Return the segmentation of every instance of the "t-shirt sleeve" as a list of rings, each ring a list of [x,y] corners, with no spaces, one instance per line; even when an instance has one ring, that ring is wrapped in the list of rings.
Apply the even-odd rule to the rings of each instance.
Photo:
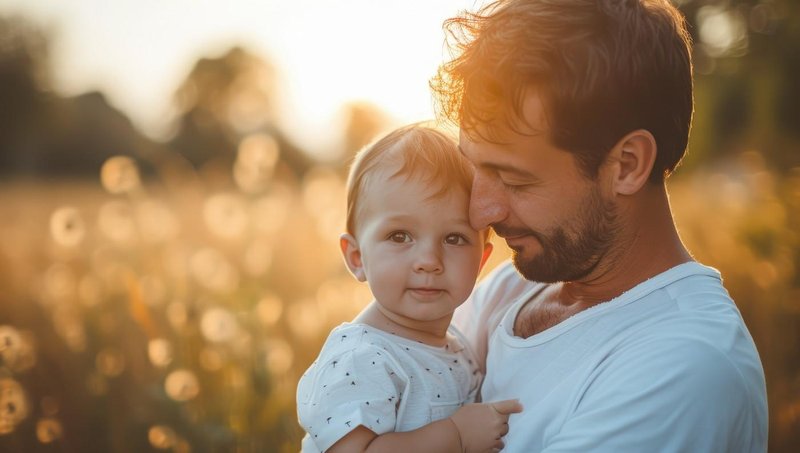
[[[372,346],[360,345],[354,349],[333,355],[322,361],[318,361],[298,386],[298,417],[301,425],[320,450],[324,451],[361,424],[378,435],[393,431],[395,427],[397,405],[403,389],[404,374],[383,349]]]
[[[596,371],[572,414],[559,431],[547,440],[543,451],[548,453],[608,451],[621,452],[661,451],[666,452],[701,451],[728,451],[761,452],[766,450],[766,426],[762,436],[754,435],[753,424],[758,422],[761,405],[753,399],[753,393],[736,367],[723,352],[706,343],[674,338],[655,342],[643,341],[633,345]]]

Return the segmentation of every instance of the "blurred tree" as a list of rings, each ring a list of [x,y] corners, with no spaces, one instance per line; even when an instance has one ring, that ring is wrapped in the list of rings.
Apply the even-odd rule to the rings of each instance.
[[[111,156],[121,154],[141,157],[151,154],[156,145],[138,132],[126,116],[111,106],[100,92],[87,93],[71,98],[62,98],[52,92],[48,64],[49,35],[39,30],[23,19],[16,17],[0,17],[0,126],[0,174],[20,176],[27,175],[96,176],[103,162]],[[148,174],[152,169],[145,163],[142,170]]]
[[[35,130],[37,121],[46,114],[47,108],[46,96],[42,92],[48,85],[45,64],[48,49],[47,36],[27,23],[16,17],[0,17],[0,106],[0,173],[10,173],[20,167],[27,168],[31,166],[33,150],[37,147]]]
[[[774,170],[787,170],[800,164],[800,81],[800,3],[795,0],[677,0],[676,2],[686,15],[694,41],[697,107],[693,132],[686,164],[690,166],[753,149],[760,150]]]
[[[102,92],[92,91],[70,98],[51,98],[48,122],[42,125],[48,133],[41,149],[40,158],[35,167],[38,173],[72,175],[82,175],[93,178],[97,176],[102,165],[109,158],[116,155],[135,156],[140,163],[140,168],[146,176],[154,171],[148,158],[158,146],[141,134],[133,125],[127,116],[109,104]]]
[[[797,379],[800,360],[797,300],[800,264],[796,235],[798,217],[797,176],[800,172],[800,9],[798,0],[682,0],[677,2],[689,20],[695,44],[696,91],[696,115],[686,163],[688,167],[708,167],[708,172],[695,172],[694,180],[715,174],[733,181],[728,188],[745,183],[750,177],[755,181],[740,192],[727,190],[723,199],[706,207],[715,206],[715,216],[723,218],[743,252],[738,260],[709,260],[729,277],[728,286],[743,314],[758,347],[766,375],[770,412],[769,451],[794,451],[800,443],[800,383]],[[741,222],[719,212],[719,204],[750,203]],[[720,253],[710,236],[722,236],[720,227],[710,227],[705,241],[698,243],[696,249],[709,254]],[[764,284],[765,273],[758,266],[779,271],[787,279],[779,284]]]
[[[234,47],[220,57],[200,59],[176,92],[175,100],[179,113],[177,132],[169,144],[197,167],[213,162],[229,168],[241,139],[247,135],[258,133],[266,133],[277,141],[280,151],[280,159],[287,169],[296,176],[304,174],[312,165],[311,159],[288,140],[276,125],[275,100],[277,87],[274,68],[268,63],[251,53],[239,47]]]

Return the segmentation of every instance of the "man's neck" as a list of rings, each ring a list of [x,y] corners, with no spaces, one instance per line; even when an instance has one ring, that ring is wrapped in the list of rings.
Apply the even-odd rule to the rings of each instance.
[[[563,283],[558,294],[558,302],[567,305],[578,303],[587,307],[613,299],[642,282],[675,266],[692,260],[691,256],[683,245],[674,224],[665,188],[661,187],[648,187],[636,200],[632,200],[621,208],[620,215],[628,217],[622,220],[621,230],[615,242],[590,275],[578,280]]]
[[[681,242],[673,222],[665,189],[650,187],[640,198],[622,206],[620,215],[628,217],[621,220],[622,229],[608,252],[589,275],[582,279],[549,285],[538,297],[525,305],[520,311],[515,321],[514,328],[515,335],[525,338],[543,331],[584,310],[617,297],[641,283],[673,267],[693,259]]]

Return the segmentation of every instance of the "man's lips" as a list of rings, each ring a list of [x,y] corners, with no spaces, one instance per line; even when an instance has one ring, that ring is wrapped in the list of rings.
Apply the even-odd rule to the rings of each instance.
[[[538,236],[531,230],[524,230],[500,227],[498,226],[493,226],[495,233],[500,237],[504,239],[510,247],[517,246],[526,241],[530,238],[534,238],[538,240]]]

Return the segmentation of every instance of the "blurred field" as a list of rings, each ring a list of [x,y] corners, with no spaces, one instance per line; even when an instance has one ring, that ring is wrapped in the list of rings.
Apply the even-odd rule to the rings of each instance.
[[[211,40],[208,54],[198,55],[183,79],[173,86],[174,95],[163,100],[170,117],[157,120],[169,133],[156,139],[143,135],[109,93],[134,88],[123,83],[66,94],[56,89],[53,54],[64,44],[56,28],[41,27],[10,7],[0,10],[0,184],[0,452],[289,452],[298,450],[302,433],[296,422],[294,396],[297,379],[313,359],[330,328],[349,319],[370,300],[369,290],[348,275],[339,256],[337,239],[344,222],[344,167],[351,154],[382,131],[399,125],[374,98],[350,99],[329,126],[338,132],[323,148],[334,152],[324,160],[320,149],[301,149],[285,131],[286,113],[278,102],[290,83],[314,94],[314,88],[280,76],[282,68],[259,50],[259,41],[245,40],[218,54],[227,44]],[[770,408],[770,452],[796,452],[800,446],[800,85],[800,4],[793,0],[674,0],[688,20],[694,44],[696,108],[688,156],[669,183],[674,212],[684,241],[699,261],[719,269],[754,338],[765,367]],[[91,48],[103,61],[118,55],[150,70],[154,60],[137,42],[135,49]],[[299,59],[310,62],[323,92],[339,93],[317,57]],[[382,71],[370,50],[339,47],[352,60]],[[117,32],[105,9],[86,9],[92,21]],[[364,69],[337,64],[348,80],[357,75],[380,81]],[[162,17],[163,5],[132,2],[148,16]],[[165,43],[184,34],[183,27],[159,26]],[[486,272],[509,254],[503,243],[497,243]],[[416,62],[422,49],[401,38],[399,47]],[[310,41],[335,38],[312,28],[297,31]],[[351,18],[351,32],[380,19]],[[139,21],[121,15],[120,34]],[[241,12],[245,2],[233,2],[223,8]],[[389,91],[406,92],[399,86],[383,81]],[[416,18],[437,8],[411,13]],[[297,43],[286,40],[294,54]],[[315,137],[320,130],[301,131]]]
[[[168,182],[156,180],[141,184],[134,161],[112,158],[97,181],[6,182],[0,188],[0,451],[104,451],[127,452],[158,451],[297,451],[302,433],[295,422],[294,393],[297,378],[312,361],[329,328],[351,318],[370,298],[369,291],[346,274],[337,249],[337,237],[343,223],[343,176],[336,169],[314,168],[301,180],[273,177],[258,190],[232,184],[225,190],[211,190],[208,175]],[[754,336],[767,372],[771,415],[771,451],[789,451],[800,442],[800,328],[800,249],[797,236],[800,210],[800,167],[781,179],[769,171],[759,154],[749,151],[711,170],[700,169],[671,183],[672,200],[683,237],[699,260],[720,269]],[[509,254],[500,243],[489,268]]]
[[[185,181],[175,190],[124,183],[105,191],[99,182],[11,183],[0,188],[0,288],[0,349],[5,376],[0,376],[0,451],[147,451],[164,449],[178,451],[295,451],[300,435],[294,416],[294,385],[329,327],[351,317],[370,296],[343,271],[336,249],[342,182],[337,174],[321,170],[310,172],[302,183],[276,182],[262,192],[248,195],[236,190],[205,193],[204,186]]]

